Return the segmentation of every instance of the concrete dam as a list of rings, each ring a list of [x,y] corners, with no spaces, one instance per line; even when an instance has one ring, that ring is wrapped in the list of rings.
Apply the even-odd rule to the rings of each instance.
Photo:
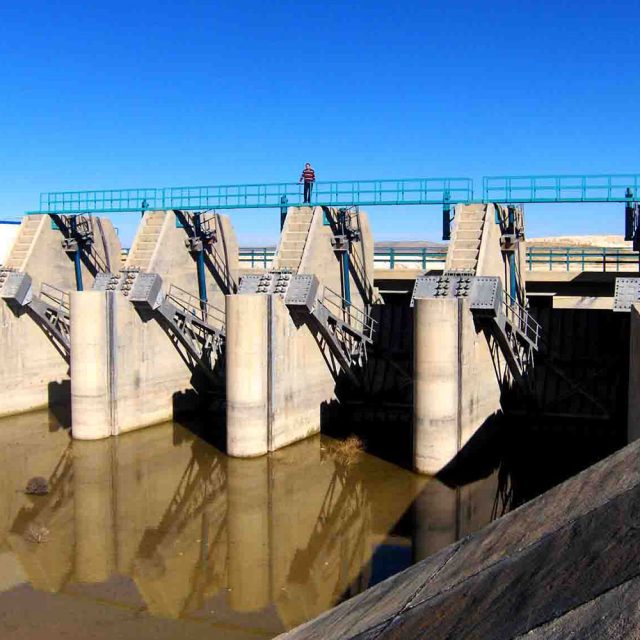
[[[184,600],[166,601],[166,585],[153,562],[181,564],[170,546],[180,539],[184,512],[205,514],[210,527],[223,503],[231,515],[224,525],[226,567],[215,580],[226,584],[235,613],[277,606],[287,629],[311,619],[340,600],[361,576],[358,563],[336,570],[353,549],[366,565],[374,556],[359,537],[361,524],[369,541],[395,528],[409,508],[418,524],[423,513],[437,530],[423,528],[414,542],[414,561],[425,559],[500,515],[503,503],[518,506],[542,491],[492,478],[489,493],[503,492],[492,508],[478,507],[466,485],[486,481],[507,429],[552,430],[574,440],[587,428],[606,440],[599,457],[637,438],[640,310],[640,280],[628,269],[584,269],[573,270],[568,250],[559,270],[535,270],[527,240],[525,208],[539,202],[619,202],[625,214],[625,237],[640,249],[639,176],[590,185],[589,181],[515,184],[508,180],[486,179],[481,200],[475,200],[467,182],[422,180],[340,186],[319,184],[312,204],[298,203],[297,187],[285,185],[212,188],[43,194],[39,209],[24,216],[0,269],[0,313],[4,354],[0,392],[0,417],[28,421],[33,412],[48,410],[69,435],[74,451],[63,451],[61,437],[51,453],[53,492],[41,511],[10,507],[13,542],[29,558],[16,536],[32,535],[42,513],[55,522],[57,504],[75,503],[75,523],[64,535],[83,542],[70,566],[58,567],[57,590],[74,574],[84,584],[111,580],[115,570],[136,580],[148,603],[163,616],[197,610]],[[169,455],[148,428],[197,415],[197,434],[218,448],[197,459],[177,454],[170,475],[179,485],[155,534],[139,532],[139,543],[112,550],[112,540],[91,528],[128,527],[123,477],[135,478],[134,442],[149,443],[164,461]],[[368,208],[394,204],[438,206],[442,213],[444,246],[439,260],[408,266],[381,265]],[[243,258],[230,210],[245,207],[279,209],[281,222],[280,239],[268,263],[250,266]],[[273,522],[283,531],[298,512],[287,512],[287,495],[313,496],[298,545],[279,553]],[[363,476],[352,486],[347,466],[334,442],[354,433],[364,442],[373,479]],[[111,216],[138,211],[141,216],[131,248],[124,253]],[[417,499],[435,477],[451,490],[436,506]],[[383,588],[385,608],[367,628],[386,628],[397,613]],[[293,589],[304,574],[307,610],[279,590]],[[368,517],[362,491],[373,505],[377,496],[390,504],[383,514]],[[349,542],[343,556],[331,546],[324,528],[329,521],[334,535]],[[95,577],[86,554],[93,543],[102,550]],[[332,561],[331,589],[321,580],[324,554]],[[156,470],[149,485],[167,483],[161,495],[172,496],[167,480]],[[331,637],[321,620],[310,627],[318,637]],[[637,270],[637,253],[630,252],[629,269]],[[233,543],[242,547],[245,558],[232,555]],[[272,507],[276,478],[278,484],[278,508]],[[511,455],[512,469],[525,460]],[[273,544],[271,558],[260,541]],[[148,536],[159,538],[148,552]],[[70,477],[56,485],[65,468]]]
[[[226,452],[235,457],[259,456],[320,432],[323,407],[345,399],[373,397],[393,378],[413,375],[390,360],[387,343],[412,330],[407,322],[390,327],[385,302],[375,285],[373,240],[366,212],[317,206],[288,208],[276,257],[270,270],[240,276],[237,241],[229,217],[176,211],[146,211],[124,264],[120,266],[120,248],[109,221],[86,215],[76,222],[76,239],[69,219],[53,223],[49,216],[26,216],[2,272],[5,323],[12,327],[3,337],[23,349],[3,391],[3,415],[45,407],[68,380],[72,436],[77,439],[101,439],[171,419],[183,396],[196,397],[205,404],[210,397],[226,398]],[[418,277],[408,308],[414,307],[413,370],[415,469],[428,475],[440,472],[490,416],[500,409],[501,393],[517,385],[526,387],[527,370],[539,337],[539,326],[526,309],[522,238],[524,230],[519,211],[494,205],[458,205],[443,274]],[[398,368],[376,376],[369,373],[381,368],[379,361],[390,361]],[[514,294],[502,290],[505,282]]]

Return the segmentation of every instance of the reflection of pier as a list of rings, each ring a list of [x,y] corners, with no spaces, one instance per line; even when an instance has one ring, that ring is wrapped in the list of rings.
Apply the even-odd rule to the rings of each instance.
[[[373,552],[408,508],[424,480],[363,453],[354,465],[345,465],[336,456],[331,445],[312,438],[271,456],[250,460],[227,459],[210,446],[193,438],[177,438],[175,447],[169,425],[114,440],[67,445],[54,463],[48,479],[50,494],[32,497],[13,519],[9,542],[35,588],[93,599],[102,605],[132,608],[130,587],[123,589],[122,584],[135,584],[148,612],[165,617],[197,619],[231,615],[235,623],[255,628],[255,613],[266,616],[272,626],[257,631],[270,636],[328,608],[348,593],[366,589]],[[51,531],[48,543],[28,543],[23,534],[35,523]]]

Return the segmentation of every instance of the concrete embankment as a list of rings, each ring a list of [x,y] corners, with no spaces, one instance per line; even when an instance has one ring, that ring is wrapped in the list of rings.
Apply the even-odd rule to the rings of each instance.
[[[459,638],[488,640],[570,638],[640,638],[640,486],[640,442],[636,442],[477,532],[281,637],[288,640],[341,639]]]

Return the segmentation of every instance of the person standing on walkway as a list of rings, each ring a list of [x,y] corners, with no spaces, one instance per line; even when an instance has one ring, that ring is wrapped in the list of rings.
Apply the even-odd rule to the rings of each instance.
[[[312,188],[315,181],[315,172],[310,163],[306,163],[305,167],[303,171],[299,180],[300,183],[304,182],[304,198],[303,203],[310,203],[311,197]]]

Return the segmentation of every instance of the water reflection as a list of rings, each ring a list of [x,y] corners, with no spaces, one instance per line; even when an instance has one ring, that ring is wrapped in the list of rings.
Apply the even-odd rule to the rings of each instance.
[[[256,460],[229,459],[178,425],[164,425],[106,441],[72,443],[64,430],[51,429],[45,413],[27,417],[0,421],[2,468],[0,475],[0,538],[4,559],[9,551],[18,561],[12,575],[5,571],[0,589],[8,592],[26,578],[35,590],[76,596],[81,607],[87,598],[105,607],[200,623],[189,637],[269,637],[315,616],[342,600],[437,550],[485,524],[490,518],[497,485],[496,476],[453,490],[362,452],[354,462],[337,454],[335,440],[314,438]],[[49,494],[29,497],[21,491],[30,477],[42,474],[49,482]],[[33,530],[48,532],[40,544],[33,541]],[[27,609],[34,589],[22,593]],[[5,594],[0,594],[0,612],[5,610]]]

